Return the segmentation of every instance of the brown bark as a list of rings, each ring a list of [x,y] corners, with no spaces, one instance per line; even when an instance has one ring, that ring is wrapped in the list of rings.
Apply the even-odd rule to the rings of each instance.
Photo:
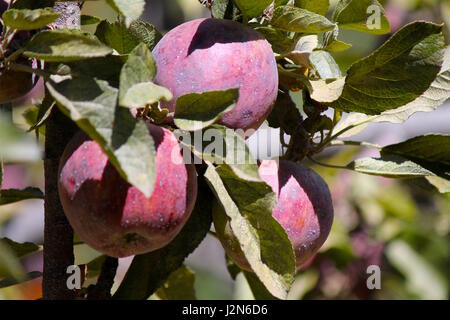
[[[64,214],[59,198],[57,186],[59,161],[65,147],[77,129],[73,122],[63,115],[58,108],[54,108],[51,115],[46,123],[45,152],[44,166],[45,174],[45,212],[44,245],[43,288],[43,299],[73,299],[75,295],[74,291],[68,289],[67,284],[67,279],[70,275],[66,273],[68,267],[74,264],[73,243],[73,231]],[[79,9],[74,10],[73,3],[59,3],[55,5],[55,10],[60,12],[64,18],[57,21],[56,27],[61,28],[66,26],[73,27],[73,22],[77,20],[79,26]]]

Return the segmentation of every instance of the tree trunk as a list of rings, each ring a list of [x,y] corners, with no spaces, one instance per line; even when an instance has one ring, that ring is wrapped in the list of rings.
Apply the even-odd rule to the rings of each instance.
[[[54,108],[51,115],[46,123],[45,150],[44,168],[45,172],[45,212],[44,245],[43,290],[43,299],[73,299],[75,295],[74,291],[68,289],[67,284],[67,279],[70,275],[66,273],[67,268],[74,264],[73,243],[73,231],[64,214],[59,198],[57,187],[59,161],[66,145],[78,128],[72,122],[62,114],[58,108]],[[59,28],[67,27],[72,28],[79,27],[80,15],[80,10],[77,4],[73,2],[64,2],[55,4],[55,10],[61,13],[61,17],[52,27]]]

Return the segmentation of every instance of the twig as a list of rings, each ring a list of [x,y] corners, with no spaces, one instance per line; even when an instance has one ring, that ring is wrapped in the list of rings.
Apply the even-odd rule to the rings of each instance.
[[[96,285],[88,289],[88,293],[87,298],[89,300],[106,300],[111,298],[111,289],[114,283],[114,280],[118,266],[118,258],[107,257],[106,258],[102,266],[101,272]]]

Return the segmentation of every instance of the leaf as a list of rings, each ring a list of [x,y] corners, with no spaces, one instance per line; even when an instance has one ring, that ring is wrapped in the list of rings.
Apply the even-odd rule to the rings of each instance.
[[[137,299],[142,300],[147,299],[159,288],[163,285],[168,277],[175,271],[181,267],[186,257],[193,252],[206,236],[211,226],[212,221],[211,210],[211,201],[213,196],[202,178],[203,177],[199,177],[198,195],[196,204],[191,216],[181,231],[170,244],[165,247],[147,254],[136,256],[133,261],[126,274],[124,279],[113,297],[115,299]]]
[[[183,265],[178,269],[172,273],[163,285],[158,289],[157,294],[161,299],[166,300],[196,300],[195,290],[194,286],[195,280],[195,275],[193,271],[189,268]]]
[[[80,23],[82,26],[89,25],[99,24],[102,21],[101,18],[97,17],[98,16],[85,15],[81,15]]]
[[[268,291],[255,274],[247,271],[243,271],[244,275],[251,290],[256,301],[257,300],[276,300],[276,298]]]
[[[201,93],[194,93],[181,96],[177,100],[174,121],[176,126],[182,130],[191,131],[201,130],[217,122],[224,113],[230,111],[234,108],[239,97],[239,89],[230,89],[223,91],[212,91]]]
[[[242,19],[242,14],[238,7],[236,5],[233,0],[214,0],[212,3],[211,9],[211,13],[213,18],[223,19],[227,19],[237,21],[241,21]]]
[[[270,127],[277,128],[281,127],[286,134],[290,135],[294,134],[296,130],[302,121],[302,117],[300,111],[292,100],[289,94],[281,91],[279,91],[274,107],[267,119]]]
[[[112,49],[111,49],[100,42],[95,36],[77,30],[61,29],[60,30],[42,31],[34,36],[26,46],[25,49],[24,55],[30,58],[34,58],[50,62],[67,62],[106,56],[112,53]]]
[[[336,26],[333,31],[328,31],[324,33],[321,39],[321,42],[320,49],[331,52],[339,52],[344,51],[352,47],[352,45],[338,40],[339,31],[339,27],[337,26]]]
[[[120,87],[119,102],[121,106],[131,108],[145,107],[147,105],[157,102],[161,99],[167,101],[172,99],[172,95],[170,91],[163,87],[156,85],[152,81],[156,73],[156,64],[150,51],[146,44],[140,43],[130,54],[127,61],[122,68],[120,78]]]
[[[98,26],[95,34],[101,41],[117,51],[120,54],[128,54],[138,45],[143,42],[152,50],[162,37],[159,31],[152,25],[141,20],[136,20],[131,23],[128,28],[125,24],[119,22],[111,23],[107,21],[102,21]]]
[[[244,137],[240,135],[237,131],[225,127],[221,125],[215,124],[203,131],[189,132],[181,130],[175,130],[174,133],[178,138],[181,144],[199,158],[215,164],[221,164],[226,163],[232,166],[238,175],[247,179],[259,179],[257,162],[253,157],[249,150]]]
[[[424,178],[428,181],[429,185],[430,184],[436,188],[439,192],[445,194],[450,193],[450,181],[449,179],[445,179],[437,176],[429,176]]]
[[[99,143],[111,162],[125,180],[137,188],[148,198],[152,193],[155,179],[155,149],[153,140],[144,122],[135,120],[128,109],[116,106],[118,95],[118,90],[110,86],[107,82],[86,77],[79,77],[70,80],[66,80],[58,84],[51,82],[46,82],[46,87],[57,103],[58,107],[95,141]]]
[[[330,1],[328,0],[295,0],[295,6],[299,7],[318,14],[325,16],[325,15],[328,11],[330,5]]]
[[[40,250],[39,246],[31,242],[19,243],[7,238],[0,238],[0,242],[4,245],[8,246],[13,253],[14,253],[17,258],[20,258],[30,253]]]
[[[348,72],[343,93],[333,106],[336,108],[348,112],[359,112],[371,115],[379,114],[384,111],[394,109],[413,101],[424,93],[435,79],[439,72],[442,62],[442,55],[443,39],[441,31],[442,27],[431,23],[421,22],[415,22],[404,27],[371,55],[353,64]]]
[[[408,140],[404,142],[384,147],[380,152],[384,155],[394,155],[406,158],[417,163],[436,173],[441,173],[450,175],[450,135],[429,134],[429,135],[419,136]]]
[[[336,25],[323,16],[303,9],[290,6],[282,6],[275,8],[273,17],[270,23],[272,26],[281,30],[292,32],[311,33],[319,33],[335,29],[334,28]]]
[[[279,30],[269,26],[262,26],[258,24],[253,28],[257,31],[262,34],[271,45],[274,52],[276,52],[280,54],[289,52],[293,50],[295,46],[295,42],[294,39],[290,38],[286,32]]]
[[[2,16],[3,21],[6,25],[12,29],[23,30],[30,30],[39,29],[44,27],[56,20],[60,15],[51,8],[46,8],[44,9],[37,9],[33,10],[25,9],[20,10],[18,9],[10,9],[5,11]]]
[[[2,241],[0,241],[0,278],[13,278],[17,280],[22,281],[25,277],[25,273],[21,264],[19,260],[14,253],[10,247]]]
[[[144,0],[106,0],[107,3],[116,11],[120,14],[125,17],[125,22],[128,27],[133,20],[137,20],[144,12],[145,2]]]
[[[30,137],[18,129],[10,123],[0,110],[0,159],[6,162],[36,161],[41,159],[41,151],[39,145]]]
[[[313,81],[310,82],[312,88],[311,97],[315,101],[323,103],[330,103],[337,100],[341,95],[343,91],[345,83],[345,78],[340,78],[336,79],[328,79]]]
[[[285,299],[295,271],[295,259],[292,246],[284,230],[272,215],[272,209],[276,202],[276,197],[269,186],[259,179],[245,180],[239,177],[229,165],[221,165],[216,169],[210,165],[205,174],[207,180],[229,221],[232,230],[237,239],[246,258],[255,273],[272,295],[281,299]]]
[[[264,11],[273,1],[274,0],[234,0],[234,2],[240,10],[248,19],[249,20],[256,17],[260,16]]]
[[[34,199],[44,199],[44,195],[42,191],[39,189],[30,187],[22,190],[12,189],[8,189],[0,190],[0,205],[4,205],[13,203],[25,200]]]
[[[445,50],[444,61],[440,72],[429,88],[423,94],[413,101],[399,108],[385,111],[379,115],[370,119],[371,122],[381,122],[402,123],[414,114],[418,112],[429,112],[433,111],[438,107],[444,104],[450,97],[450,49],[448,46]]]
[[[34,271],[28,273],[23,277],[18,280],[19,279],[12,278],[8,278],[0,280],[0,289],[2,288],[6,288],[12,286],[28,281],[35,279],[36,279],[43,276],[42,272],[38,271]]]
[[[441,275],[434,267],[433,264],[423,258],[422,254],[415,251],[409,244],[402,240],[395,240],[388,244],[385,251],[388,261],[405,276],[407,285],[415,294],[422,299],[439,300],[447,298],[448,289],[446,285],[445,275]]]
[[[416,178],[421,177],[434,176],[434,173],[411,161],[401,157],[388,155],[377,158],[364,158],[358,159],[351,163],[347,167],[358,172],[367,174],[387,177],[392,178]]]
[[[320,50],[316,50],[311,53],[309,57],[310,62],[316,71],[319,75],[321,79],[336,79],[342,77],[342,75],[339,67],[330,53]]]
[[[336,6],[333,15],[333,21],[337,22],[341,28],[359,31],[379,35],[385,34],[390,32],[390,26],[384,10],[380,3],[376,0],[340,0]]]

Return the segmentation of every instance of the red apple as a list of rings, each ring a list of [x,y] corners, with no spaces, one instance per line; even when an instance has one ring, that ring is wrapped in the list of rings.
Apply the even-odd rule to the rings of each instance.
[[[99,144],[90,139],[83,133],[77,134],[67,146],[60,163],[58,187],[61,202],[65,213],[71,225],[80,238],[93,248],[110,256],[121,257],[146,253],[163,247],[173,240],[187,221],[195,204],[197,192],[197,179],[195,166],[184,164],[179,144],[174,134],[165,128],[149,125],[149,130],[155,142],[156,150],[156,161],[155,165],[156,179],[153,192],[149,199],[135,187],[125,181],[111,164]]]
[[[185,94],[239,88],[240,92],[239,100],[234,108],[222,116],[220,122],[226,126],[235,129],[257,129],[263,122],[269,114],[276,99],[278,91],[278,77],[277,64],[270,44],[257,32],[237,22],[218,19],[198,19],[183,24],[175,28],[166,34],[153,50],[153,54],[157,65],[157,71],[155,82],[170,89],[175,98],[168,102],[163,102],[163,106],[174,112],[177,98]]]

